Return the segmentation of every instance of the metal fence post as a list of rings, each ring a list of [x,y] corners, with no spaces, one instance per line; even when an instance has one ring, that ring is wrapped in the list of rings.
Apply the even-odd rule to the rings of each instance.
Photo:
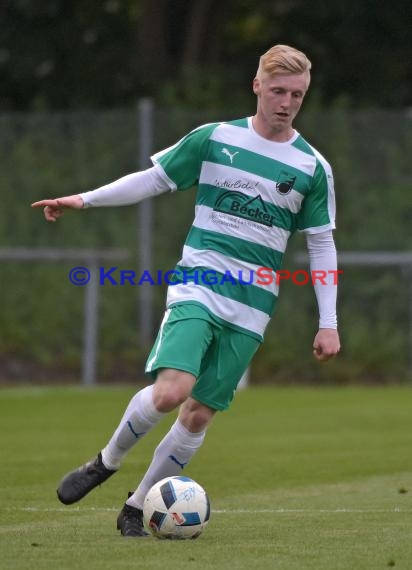
[[[412,381],[412,263],[409,264],[404,266],[403,269],[403,273],[406,280],[408,291],[408,302],[409,324],[407,349],[408,351],[408,360],[409,376]]]
[[[152,237],[153,225],[152,220],[153,216],[152,199],[146,199],[138,205],[138,257],[137,264],[140,276],[145,271],[152,271]],[[149,159],[153,149],[153,119],[154,105],[152,99],[148,98],[142,98],[138,103],[137,107],[138,113],[138,141],[139,145],[138,160],[138,166],[140,170],[146,169],[150,163]],[[138,287],[138,322],[139,340],[142,346],[148,346],[152,343],[153,325],[153,290],[149,283],[145,283]]]

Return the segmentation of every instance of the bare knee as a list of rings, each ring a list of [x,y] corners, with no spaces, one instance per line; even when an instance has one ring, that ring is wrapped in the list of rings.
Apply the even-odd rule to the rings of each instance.
[[[216,411],[190,397],[182,404],[179,414],[179,419],[184,426],[192,433],[198,433],[205,430],[211,421]]]
[[[159,373],[154,385],[153,396],[153,401],[156,408],[159,412],[168,412],[176,408],[186,400],[190,394],[196,379],[192,374],[174,369],[162,369]]]

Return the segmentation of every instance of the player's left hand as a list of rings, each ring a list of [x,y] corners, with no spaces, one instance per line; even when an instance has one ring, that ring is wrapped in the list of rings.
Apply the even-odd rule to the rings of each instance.
[[[326,361],[336,356],[340,349],[340,344],[339,335],[336,329],[328,329],[320,329],[319,330],[315,337],[313,345],[313,353],[315,358],[320,361]]]

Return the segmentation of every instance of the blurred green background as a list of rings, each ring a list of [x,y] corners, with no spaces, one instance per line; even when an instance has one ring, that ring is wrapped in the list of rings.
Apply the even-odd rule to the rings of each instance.
[[[138,270],[138,207],[93,210],[68,214],[57,224],[45,224],[40,212],[29,209],[34,200],[90,190],[139,168],[139,123],[136,104],[144,96],[154,101],[154,151],[166,147],[200,123],[254,114],[255,102],[250,88],[259,56],[274,43],[287,43],[305,51],[313,63],[313,83],[295,127],[333,164],[338,208],[336,240],[339,251],[412,251],[411,153],[412,149],[412,42],[409,29],[412,13],[411,3],[401,0],[391,4],[364,0],[336,4],[318,0],[191,1],[98,1],[17,0],[0,5],[0,145],[2,161],[0,176],[0,247],[123,248],[131,255],[119,268]],[[277,312],[252,366],[252,383],[393,383],[411,380],[412,312],[411,267],[344,267],[339,286],[339,320],[343,349],[338,359],[322,367],[312,359],[311,345],[317,326],[317,310],[312,287],[283,283]],[[67,276],[74,263],[25,263],[0,261],[0,380],[8,382],[80,381],[83,326],[84,288],[72,285]],[[139,343],[137,287],[100,286],[98,382],[123,382],[141,378],[148,347]],[[154,201],[153,267],[164,271],[175,266],[193,216],[194,190],[160,197]],[[164,311],[165,286],[153,286],[154,334]],[[301,236],[292,238],[284,268],[301,268],[294,256],[306,246]]]

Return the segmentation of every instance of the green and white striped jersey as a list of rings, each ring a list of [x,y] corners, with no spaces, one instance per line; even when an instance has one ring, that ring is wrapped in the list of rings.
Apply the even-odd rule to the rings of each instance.
[[[278,292],[275,278],[270,284],[257,278],[259,267],[270,268],[272,274],[281,268],[282,260],[289,237],[297,230],[314,234],[334,228],[335,207],[332,170],[326,160],[296,132],[291,140],[282,143],[270,141],[256,134],[250,117],[229,122],[206,124],[194,130],[174,145],[154,155],[151,160],[163,168],[172,190],[184,190],[197,186],[195,217],[184,246],[182,258],[176,267],[175,283],[168,288],[167,306],[188,302],[203,305],[217,320],[262,340],[265,329],[275,309]]]

